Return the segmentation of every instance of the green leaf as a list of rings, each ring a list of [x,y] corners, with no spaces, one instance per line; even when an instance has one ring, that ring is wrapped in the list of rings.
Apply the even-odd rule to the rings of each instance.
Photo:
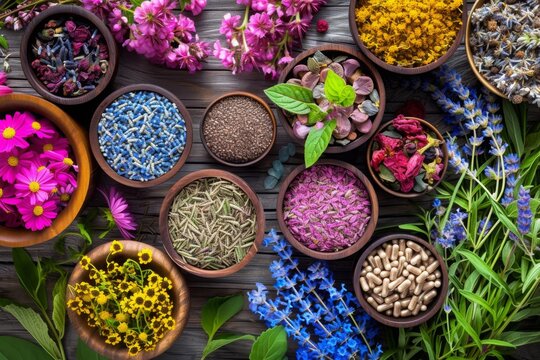
[[[52,360],[48,353],[34,343],[30,341],[11,336],[0,336],[0,360],[28,360],[32,359],[47,360]]]
[[[489,281],[496,283],[500,287],[504,289],[507,294],[510,294],[509,289],[507,284],[501,279],[499,275],[494,272],[480,257],[474,253],[470,251],[462,249],[456,249],[456,251],[467,259],[473,265],[480,275],[484,277]]]
[[[342,94],[343,89],[347,87],[346,81],[341,77],[334,72],[333,70],[329,69],[327,75],[324,85],[324,90],[326,98],[332,103],[336,104],[340,104],[343,99],[344,94]]]
[[[427,236],[428,236],[427,232],[419,227],[415,225],[411,224],[401,224],[403,225],[399,225],[399,228],[403,230],[407,230],[416,232],[424,234]]]
[[[287,351],[287,335],[283,326],[277,326],[263,332],[256,340],[252,347],[249,357],[250,360],[282,360]]]
[[[66,294],[67,276],[63,275],[56,283],[53,289],[53,306],[52,319],[55,327],[59,335],[60,339],[62,339],[64,335],[65,327],[66,303]]]
[[[9,44],[5,36],[0,34],[0,47],[6,50],[9,50]]]
[[[313,125],[317,122],[323,120],[328,114],[327,112],[321,109],[318,105],[313,103],[314,104],[307,104],[310,109],[310,111],[308,115],[308,125]]]
[[[12,253],[15,269],[21,285],[36,303],[40,307],[45,310],[47,309],[47,298],[45,286],[45,280],[41,273],[39,263],[36,265],[27,251],[23,248],[13,248]]]
[[[533,283],[535,283],[540,277],[540,263],[536,263],[529,271],[527,275],[523,284],[522,292],[525,293]]]
[[[340,99],[338,104],[344,107],[349,107],[353,105],[356,98],[356,93],[353,87],[349,85],[346,85],[340,92],[339,99]]]
[[[427,352],[428,354],[429,360],[434,360],[436,359],[435,355],[433,351],[433,346],[431,337],[429,335],[425,325],[420,326],[420,333],[423,341],[425,345],[424,348]]]
[[[519,311],[512,317],[511,321],[514,322],[519,322],[525,319],[535,316],[540,316],[540,307],[530,307],[532,308],[527,308],[523,310]]]
[[[509,137],[514,149],[520,157],[523,153],[524,149],[524,145],[522,133],[519,119],[516,111],[513,104],[507,100],[503,100],[503,108],[505,127]]]
[[[294,114],[309,114],[312,110],[308,104],[314,104],[311,90],[301,86],[290,84],[279,84],[269,88],[264,91],[267,96],[279,107]]]
[[[485,339],[487,340],[482,340],[482,344],[485,345],[501,346],[504,347],[516,348],[517,347],[513,344],[505,341],[494,339]]]
[[[208,300],[202,309],[201,320],[201,324],[203,329],[211,341],[215,334],[221,326],[235,315],[242,310],[244,302],[243,294],[237,294],[225,297],[215,297]]]
[[[309,133],[305,143],[305,155],[304,153],[305,161],[305,167],[308,168],[315,164],[316,162],[324,152],[328,146],[334,130],[336,126],[336,120],[332,120],[324,123],[324,125],[321,129],[317,129],[314,127],[312,127]]]
[[[450,301],[452,312],[456,318],[459,324],[463,329],[472,339],[475,343],[480,350],[482,347],[478,334],[472,327],[464,316],[464,315],[460,313],[459,309],[453,301]]]
[[[80,339],[78,341],[76,352],[76,359],[79,360],[107,360],[109,359],[105,357],[96,352],[90,348],[88,346],[85,342]]]
[[[252,335],[246,334],[222,333],[221,334],[217,334],[213,340],[208,342],[206,346],[203,351],[203,355],[201,360],[206,358],[209,354],[217,350],[222,347],[234,342],[242,340],[256,341],[256,337]]]
[[[513,344],[517,347],[529,344],[540,342],[540,332],[536,331],[527,332],[523,331],[509,331],[501,333],[500,340]]]
[[[379,172],[378,174],[381,179],[388,182],[392,183],[396,181],[396,179],[392,172],[384,165],[380,164],[382,165],[379,165]]]
[[[135,8],[140,6],[144,0],[129,0],[132,5],[133,5],[132,9],[136,9]]]
[[[494,310],[487,302],[487,301],[482,298],[478,295],[469,291],[463,290],[459,290],[460,294],[466,298],[467,299],[476,304],[477,304],[486,310],[495,318],[496,314]]]
[[[3,310],[9,313],[17,319],[21,324],[47,353],[56,359],[61,357],[59,348],[50,336],[48,332],[48,328],[41,316],[32,309],[19,306],[14,304],[10,304],[2,307]]]

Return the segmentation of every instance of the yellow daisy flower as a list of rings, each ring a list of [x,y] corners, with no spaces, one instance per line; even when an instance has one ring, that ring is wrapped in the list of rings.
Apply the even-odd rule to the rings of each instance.
[[[83,256],[80,261],[80,264],[83,269],[88,271],[90,268],[91,263],[91,259],[87,256]]]
[[[152,260],[152,250],[148,249],[145,248],[138,252],[138,255],[140,264],[147,264],[151,262]]]
[[[117,240],[114,240],[111,245],[110,248],[110,254],[115,254],[123,251],[123,244]]]

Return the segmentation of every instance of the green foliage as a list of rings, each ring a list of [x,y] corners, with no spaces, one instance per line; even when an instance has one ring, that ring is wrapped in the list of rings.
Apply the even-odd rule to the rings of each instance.
[[[80,339],[78,341],[76,352],[76,359],[79,360],[108,360],[107,358],[95,352],[91,349],[88,346],[85,342]]]
[[[9,50],[9,44],[5,36],[0,34],[0,48],[2,48],[6,50]]]
[[[304,115],[309,114],[311,110],[310,105],[311,104],[315,105],[313,99],[311,90],[294,84],[278,84],[268,89],[264,90],[265,94],[279,107],[291,113]]]
[[[46,310],[48,306],[47,301],[47,297],[44,279],[44,274],[40,262],[36,264],[33,261],[28,251],[23,248],[12,248],[12,255],[15,268],[21,286],[25,289],[27,293],[41,309]]]
[[[331,139],[333,132],[337,125],[336,120],[330,120],[332,121],[325,122],[323,127],[319,129],[313,127],[310,131],[306,140],[305,147],[305,167],[308,168],[312,166],[320,157],[326,149]]]
[[[324,92],[326,97],[331,103],[339,105],[343,107],[348,107],[354,104],[354,100],[356,99],[356,94],[354,88],[351,86],[346,84],[346,81],[332,70],[328,70],[327,76],[324,85]]]
[[[225,297],[216,297],[209,299],[202,309],[201,320],[202,328],[211,340],[222,325],[232,318],[235,315],[242,310],[244,301],[243,296],[240,292],[239,294],[237,294]]]
[[[277,326],[267,330],[262,333],[253,344],[249,358],[251,360],[282,360],[287,352],[287,336],[283,326]]]
[[[11,336],[0,336],[0,360],[27,360],[31,359],[48,360],[52,360],[49,354],[40,347],[30,341]]]

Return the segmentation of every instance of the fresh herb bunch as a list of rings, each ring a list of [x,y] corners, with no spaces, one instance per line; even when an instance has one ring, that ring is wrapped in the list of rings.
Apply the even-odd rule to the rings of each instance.
[[[439,197],[434,201],[433,210],[422,213],[420,223],[404,225],[400,228],[420,232],[433,239],[446,259],[449,271],[450,287],[444,310],[428,322],[420,326],[417,331],[389,333],[389,341],[394,346],[385,353],[385,357],[408,359],[419,357],[433,359],[465,358],[470,359],[503,358],[502,352],[527,344],[540,341],[540,332],[521,331],[516,327],[518,322],[536,315],[540,312],[540,298],[538,291],[540,280],[540,219],[538,212],[540,201],[539,171],[540,161],[540,123],[528,121],[526,107],[515,108],[508,100],[503,104],[504,126],[499,103],[485,90],[478,91],[463,84],[458,73],[445,67],[436,74],[438,81],[424,84],[424,89],[431,93],[436,102],[450,115],[447,120],[453,127],[452,135],[448,140],[451,166],[459,177],[457,183],[444,182],[438,189]]]
[[[281,258],[272,262],[269,269],[276,280],[274,286],[277,291],[277,296],[274,300],[267,297],[268,293],[267,287],[260,283],[256,283],[257,289],[249,292],[250,310],[256,314],[270,326],[283,325],[288,333],[298,344],[297,359],[329,359],[333,360],[350,359],[378,359],[382,353],[382,346],[376,343],[378,329],[373,321],[360,307],[355,296],[347,290],[344,284],[336,285],[331,272],[325,263],[318,261],[309,266],[308,271],[302,271],[298,266],[298,260],[292,257],[292,247],[272,229],[264,240],[265,246],[271,246]]]

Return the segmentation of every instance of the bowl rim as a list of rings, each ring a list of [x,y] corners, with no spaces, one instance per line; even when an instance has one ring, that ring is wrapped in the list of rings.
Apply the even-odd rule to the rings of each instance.
[[[363,252],[356,264],[353,279],[353,285],[356,297],[359,301],[361,306],[372,318],[381,323],[388,326],[402,328],[406,328],[416,326],[425,322],[435,315],[441,308],[446,298],[449,284],[448,270],[445,261],[432,244],[414,235],[397,233],[384,236],[371,243]],[[436,300],[429,304],[429,308],[425,311],[416,315],[405,318],[396,318],[380,313],[369,304],[365,298],[359,283],[360,274],[362,270],[362,266],[371,252],[382,244],[395,239],[403,239],[413,241],[421,245],[426,249],[430,250],[434,257],[439,261],[441,273],[441,286],[438,291]]]
[[[372,126],[371,130],[344,146],[330,145],[326,148],[325,153],[342,153],[350,151],[366,143],[373,135],[380,124],[384,115],[386,104],[386,92],[383,79],[380,73],[370,60],[364,56],[361,52],[351,46],[339,44],[326,44],[315,46],[298,54],[294,59],[282,72],[278,80],[278,84],[285,83],[289,77],[289,75],[295,66],[303,62],[317,51],[342,53],[359,61],[361,67],[368,70],[369,74],[372,79],[379,94],[380,102],[379,111],[372,121]],[[280,120],[283,127],[290,139],[297,144],[304,145],[305,140],[299,139],[294,135],[293,129],[288,120],[285,111],[279,108]]]
[[[439,180],[433,185],[422,192],[418,192],[404,193],[393,190],[386,186],[375,172],[371,165],[371,160],[373,151],[372,149],[376,136],[389,126],[392,125],[392,120],[385,123],[378,129],[376,133],[370,140],[366,151],[367,157],[367,165],[370,175],[378,186],[388,193],[397,197],[412,199],[426,194],[434,190],[444,179],[448,168],[449,156],[448,148],[446,140],[444,138],[434,125],[423,119],[410,116],[405,116],[406,119],[414,119],[420,121],[423,127],[426,127],[433,131],[442,142],[441,147],[444,156],[443,157],[444,167]]]
[[[459,31],[456,36],[453,43],[444,55],[443,55],[433,62],[429,64],[411,68],[388,64],[371,52],[358,37],[359,32],[355,17],[355,10],[359,1],[357,0],[351,0],[349,7],[349,28],[352,36],[355,42],[362,52],[365,55],[378,66],[393,73],[407,75],[416,75],[425,73],[437,68],[444,64],[458,49],[464,37],[467,19],[467,2],[463,0],[462,7],[462,24]]]
[[[35,91],[48,100],[57,104],[64,105],[77,105],[89,102],[102,93],[110,84],[116,76],[118,70],[119,60],[119,49],[114,37],[103,21],[91,12],[81,7],[73,5],[57,5],[44,10],[31,21],[23,33],[20,48],[21,67],[27,79]],[[56,15],[68,15],[81,18],[90,23],[101,33],[106,42],[109,54],[109,70],[100,80],[95,89],[77,97],[64,97],[49,92],[45,85],[38,79],[30,64],[30,60],[28,53],[31,48],[30,43],[31,39],[33,39],[36,28],[47,20]]]
[[[187,109],[181,101],[171,92],[154,84],[133,84],[118,89],[110,94],[99,104],[92,117],[89,130],[90,144],[94,157],[101,168],[106,174],[118,183],[134,188],[149,188],[163,183],[172,178],[183,166],[187,160],[191,151],[193,140],[193,128],[192,119]],[[147,181],[138,181],[129,179],[118,174],[108,163],[100,150],[98,134],[98,125],[101,120],[101,116],[106,107],[107,107],[118,98],[127,93],[136,91],[145,91],[157,93],[165,97],[176,105],[184,121],[186,129],[186,140],[183,151],[176,163],[168,172],[157,178]]]
[[[91,176],[93,172],[93,164],[91,158],[90,146],[85,132],[73,118],[54,104],[42,98],[33,95],[17,93],[0,96],[0,113],[5,113],[19,111],[28,111],[46,118],[59,130],[68,141],[74,155],[76,163],[79,167],[79,171],[77,175],[77,187],[68,204],[53,221],[50,227],[34,232],[21,227],[17,228],[11,228],[0,226],[0,246],[11,247],[24,247],[39,244],[53,239],[71,225],[83,208],[91,188]]]
[[[476,0],[471,9],[467,21],[466,25],[465,40],[465,47],[467,59],[469,63],[471,69],[479,81],[488,89],[493,93],[500,97],[504,99],[508,99],[508,97],[500,90],[495,86],[479,72],[474,61],[473,55],[473,51],[470,43],[470,39],[473,25],[472,24],[472,17],[475,11],[485,3],[485,0]]]
[[[161,239],[166,252],[172,260],[175,263],[183,270],[200,277],[211,278],[218,278],[228,276],[244,268],[252,259],[261,247],[265,232],[265,218],[264,209],[260,200],[256,193],[243,179],[236,175],[227,171],[215,169],[203,169],[191,173],[179,179],[168,191],[161,205],[159,216],[159,227]],[[227,268],[216,270],[212,270],[202,269],[184,262],[180,257],[174,248],[170,237],[168,223],[168,215],[173,202],[178,193],[186,186],[195,181],[204,178],[219,178],[227,180],[235,184],[244,191],[251,201],[256,211],[256,221],[257,227],[255,240],[244,258],[239,262],[234,265]]]
[[[275,143],[277,135],[277,122],[273,112],[267,103],[260,97],[252,93],[244,91],[232,91],[224,94],[214,99],[206,108],[204,112],[200,123],[199,130],[201,141],[208,154],[218,162],[231,167],[244,167],[252,165],[260,161],[268,155]],[[205,138],[203,130],[205,121],[210,110],[218,103],[229,97],[247,97],[254,100],[264,107],[264,108],[269,115],[271,120],[273,129],[272,132],[272,139],[269,146],[259,157],[244,163],[235,163],[224,160],[220,158],[214,153],[210,149]]]
[[[356,167],[344,161],[329,159],[320,160],[312,166],[323,165],[330,165],[340,167],[350,171],[363,183],[368,193],[371,204],[371,217],[364,233],[354,244],[344,249],[334,252],[326,252],[310,249],[296,239],[290,231],[284,220],[284,215],[283,208],[285,195],[293,180],[302,172],[306,170],[305,165],[300,165],[293,169],[283,181],[280,187],[277,199],[276,213],[279,226],[283,234],[290,244],[302,253],[313,258],[324,260],[338,260],[353,255],[364,247],[370,240],[376,228],[379,215],[379,204],[377,195],[374,188],[368,178]]]
[[[160,250],[151,245],[141,242],[129,240],[118,240],[123,244],[124,248],[122,254],[128,253],[126,258],[136,258],[137,252],[144,248],[152,249],[153,255],[153,259],[150,268],[152,268],[161,275],[164,275],[162,270],[167,270],[166,276],[178,287],[175,292],[174,286],[171,291],[174,299],[176,312],[173,312],[173,317],[176,322],[176,326],[174,330],[169,330],[159,342],[155,350],[141,353],[134,357],[129,357],[127,350],[122,350],[116,346],[106,344],[104,339],[98,334],[96,330],[89,327],[81,316],[76,314],[73,310],[67,309],[67,313],[70,321],[81,338],[85,342],[94,350],[109,358],[122,359],[133,359],[138,360],[154,358],[163,353],[169,348],[183,331],[187,323],[189,316],[190,300],[189,289],[186,281],[182,275],[167,256]],[[78,261],[70,276],[66,288],[66,301],[74,297],[68,286],[74,286],[76,283],[88,278],[87,272],[81,266]],[[91,250],[87,255],[94,262],[98,263],[104,261],[109,248],[113,241],[98,246]],[[161,266],[160,272],[156,270],[156,266]],[[97,255],[98,261],[94,260]]]

